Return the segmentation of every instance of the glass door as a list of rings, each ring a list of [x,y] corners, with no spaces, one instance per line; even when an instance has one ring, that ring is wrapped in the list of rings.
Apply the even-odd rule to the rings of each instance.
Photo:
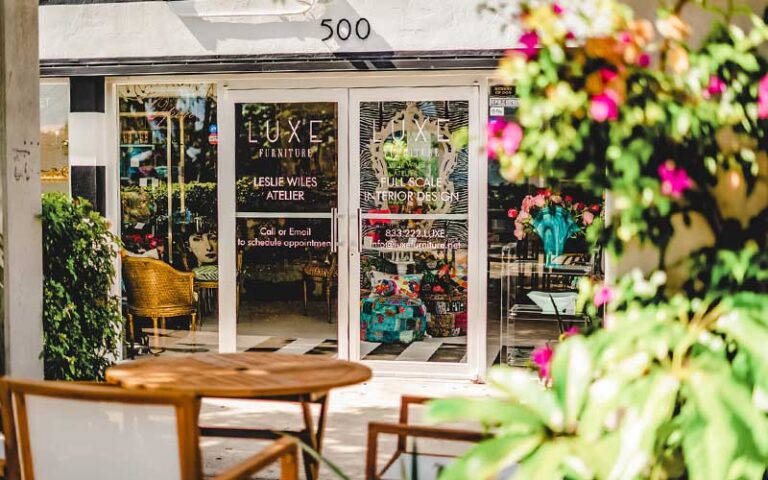
[[[355,210],[351,250],[351,288],[350,317],[351,321],[350,344],[352,358],[370,362],[380,370],[392,369],[398,372],[430,372],[463,375],[476,370],[478,332],[474,327],[476,289],[481,286],[474,280],[478,272],[476,244],[469,212],[477,207],[472,196],[474,176],[470,169],[475,153],[478,90],[474,87],[441,88],[352,89],[351,94],[351,175],[354,181],[350,200]]]
[[[222,269],[229,284],[223,294],[229,297],[222,302],[222,351],[257,351],[346,357],[347,320],[346,295],[347,247],[338,232],[346,231],[346,192],[339,187],[346,184],[346,90],[244,90],[227,92],[222,131],[227,133],[227,141],[222,144],[222,202],[229,211],[220,215],[230,222],[221,226],[221,243],[228,246]]]

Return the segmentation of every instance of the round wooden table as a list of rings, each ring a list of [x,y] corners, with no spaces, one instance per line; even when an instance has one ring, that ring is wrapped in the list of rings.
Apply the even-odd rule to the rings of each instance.
[[[300,432],[294,432],[305,442],[321,453],[327,408],[328,393],[335,388],[361,383],[371,378],[372,373],[370,369],[360,364],[323,357],[247,352],[226,354],[198,354],[186,356],[153,357],[125,363],[109,368],[106,372],[106,381],[128,389],[169,390],[189,392],[201,397],[208,397],[295,402],[301,404],[305,428]],[[201,435],[224,437],[251,438],[276,438],[279,434],[272,431],[245,428],[200,426]],[[310,456],[305,454],[304,459],[307,478],[317,478],[319,464]],[[316,428],[311,410],[312,403],[321,405]]]

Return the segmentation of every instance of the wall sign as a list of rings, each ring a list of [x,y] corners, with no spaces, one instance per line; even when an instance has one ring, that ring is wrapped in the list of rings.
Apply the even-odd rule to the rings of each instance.
[[[361,40],[365,40],[370,36],[371,28],[369,21],[365,18],[360,18],[356,21],[343,18],[337,20],[329,18],[321,19],[321,26],[327,30],[327,35],[320,40],[325,41],[335,37],[343,41],[347,41],[350,37],[354,36]]]
[[[489,116],[496,117],[513,116],[519,105],[519,99],[516,94],[516,89],[514,86],[500,85],[495,85],[490,87],[489,104]]]

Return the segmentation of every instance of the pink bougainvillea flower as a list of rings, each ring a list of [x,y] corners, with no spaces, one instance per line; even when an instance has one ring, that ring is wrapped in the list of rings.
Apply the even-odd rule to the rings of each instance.
[[[551,378],[551,364],[554,351],[551,346],[548,344],[534,350],[531,355],[531,361],[539,370],[539,377],[547,380]]]
[[[510,208],[507,212],[508,219],[509,218],[515,219],[518,215],[518,210],[514,208]]]
[[[544,195],[540,194],[539,194],[534,197],[533,198],[533,202],[536,207],[541,208],[545,206],[546,204],[546,199]]]
[[[637,60],[637,64],[642,68],[646,68],[650,65],[651,61],[651,57],[647,52],[646,54],[645,52],[640,54]]]
[[[600,76],[603,82],[608,83],[614,80],[618,75],[618,73],[611,69],[607,68],[601,68],[599,71]]]
[[[523,137],[523,131],[519,124],[510,121],[504,128],[502,134],[502,147],[506,155],[513,155],[518,149]]]
[[[768,119],[768,73],[760,80],[758,87],[758,117],[761,119]]]
[[[686,171],[682,168],[675,166],[674,162],[670,160],[659,166],[658,172],[661,182],[661,192],[663,195],[670,196],[674,198],[680,198],[684,192],[692,187],[693,183]]]
[[[537,52],[537,48],[539,44],[539,37],[537,33],[533,31],[522,34],[519,39],[519,43],[523,46],[522,51],[526,56],[529,59],[535,56]]]
[[[618,39],[621,43],[628,44],[632,43],[632,35],[628,32],[624,31],[626,32],[620,32],[618,36]]]
[[[595,293],[593,297],[593,302],[595,306],[600,307],[609,303],[613,300],[614,294],[613,290],[609,286],[603,285]]]
[[[588,211],[585,211],[583,215],[582,220],[583,224],[588,226],[592,224],[594,220],[594,214]]]
[[[555,15],[561,15],[564,11],[564,9],[558,3],[554,3],[552,6],[552,10]]]
[[[563,333],[563,337],[567,338],[573,336],[580,334],[580,330],[579,327],[575,326],[571,326]]]
[[[604,93],[592,97],[589,109],[590,116],[596,121],[601,123],[607,121],[612,121],[618,119],[618,95],[612,89],[606,89]]]
[[[502,140],[498,137],[489,137],[487,144],[488,157],[493,160],[498,159],[498,153],[502,148]]]
[[[493,118],[495,119],[490,120],[487,125],[488,138],[496,136],[503,130],[506,125],[506,120],[498,118]]]
[[[706,91],[710,95],[721,95],[726,91],[727,87],[726,83],[721,79],[714,75],[710,77],[708,86]]]
[[[488,157],[491,159],[497,159],[498,153],[502,148],[502,139],[498,136],[506,126],[506,122],[502,119],[493,119],[487,123],[487,143]]]
[[[565,195],[564,198],[565,202],[568,203],[572,203],[573,201],[573,197],[570,195]]]

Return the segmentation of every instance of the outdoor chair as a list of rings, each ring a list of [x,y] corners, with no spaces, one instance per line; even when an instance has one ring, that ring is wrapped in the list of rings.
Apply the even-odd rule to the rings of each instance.
[[[150,479],[157,480],[203,480],[197,420],[200,408],[199,398],[188,394],[166,391],[130,391],[115,387],[99,386],[60,382],[46,382],[3,379],[0,383],[2,398],[2,417],[8,455],[6,478],[10,480],[71,480],[95,480],[99,479],[122,480]],[[266,449],[223,473],[213,476],[213,480],[245,480],[279,459],[281,464],[281,480],[298,480],[298,446],[295,440],[285,437],[270,444]]]
[[[305,315],[308,314],[309,298],[309,282],[322,285],[321,286],[326,306],[327,317],[328,323],[332,323],[332,291],[337,285],[338,280],[337,261],[337,254],[331,253],[324,259],[316,259],[310,250],[310,257],[308,263],[302,268],[303,290],[303,303]]]
[[[409,422],[409,414],[410,406],[423,404],[434,399],[426,397],[402,396],[401,401],[399,419],[398,423],[369,422],[366,463],[366,480],[402,480],[416,478],[420,480],[436,480],[441,470],[456,459],[453,455],[428,453],[420,451],[415,448],[409,448],[408,438],[425,438],[458,442],[475,443],[487,438],[486,434],[476,431],[430,426],[414,425]],[[378,439],[381,434],[397,435],[397,445],[395,453],[387,462],[382,470],[378,470]],[[412,471],[417,470],[417,475]]]
[[[160,260],[124,255],[122,261],[122,273],[127,295],[127,315],[130,339],[134,340],[134,317],[141,317],[152,319],[155,338],[159,338],[158,321],[162,321],[162,329],[166,327],[166,318],[186,316],[191,316],[190,330],[194,331],[197,327],[197,314],[195,306],[194,281],[194,273],[178,271],[170,265]]]

